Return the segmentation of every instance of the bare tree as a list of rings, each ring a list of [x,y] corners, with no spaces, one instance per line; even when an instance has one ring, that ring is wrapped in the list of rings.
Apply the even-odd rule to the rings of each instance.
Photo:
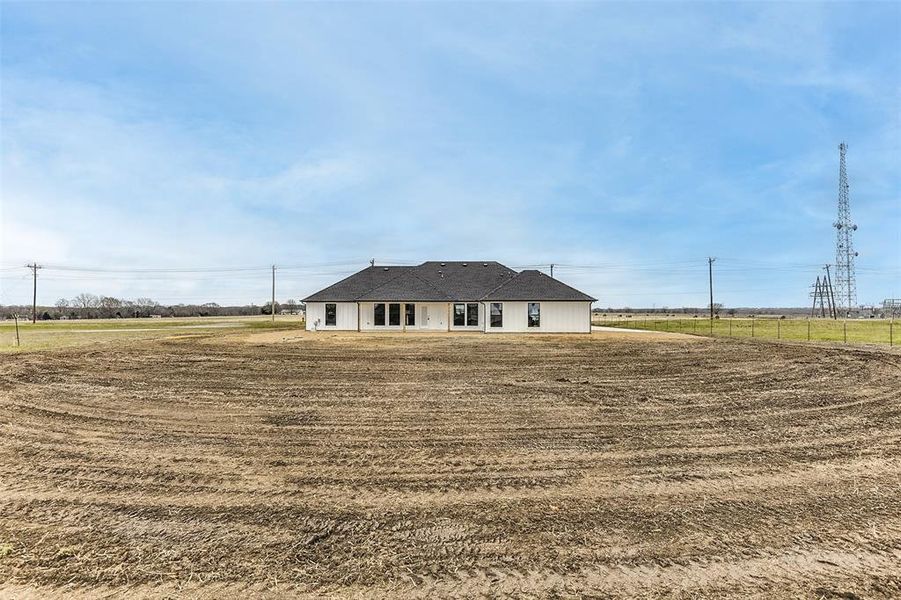
[[[55,307],[61,311],[61,312],[69,306],[69,302],[68,300],[64,298],[59,298],[55,303]]]
[[[80,293],[71,300],[74,307],[79,309],[80,316],[83,318],[92,317],[91,310],[99,307],[100,303],[100,299],[98,296],[88,293]]]
[[[100,298],[95,295],[88,293],[81,293],[73,298],[72,302],[75,307],[84,309],[91,308],[95,308],[100,306]]]
[[[159,306],[158,302],[150,298],[141,297],[134,300],[134,305],[142,308],[147,309]]]
[[[122,306],[122,301],[114,297],[102,296],[100,299],[100,307],[107,309],[113,309],[118,308]]]

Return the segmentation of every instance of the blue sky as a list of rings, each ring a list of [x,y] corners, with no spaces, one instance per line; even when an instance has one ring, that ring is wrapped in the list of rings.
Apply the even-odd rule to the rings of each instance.
[[[128,297],[149,296],[164,302],[262,303],[269,293],[266,271],[179,273],[136,270],[281,266],[279,299],[300,298],[369,261],[413,263],[431,259],[494,259],[516,266],[558,263],[556,276],[602,299],[600,305],[706,305],[706,256],[717,256],[717,299],[728,306],[807,304],[807,287],[833,257],[839,141],[846,140],[858,256],[858,300],[870,303],[901,294],[901,7],[900,3],[492,3],[284,3],[2,3],[1,129],[0,304],[29,302],[31,282],[23,263],[117,269],[124,272],[41,271],[39,302],[84,292]]]

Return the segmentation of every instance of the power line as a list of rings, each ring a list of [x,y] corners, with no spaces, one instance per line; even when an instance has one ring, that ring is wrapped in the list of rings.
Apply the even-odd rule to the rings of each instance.
[[[93,273],[125,274],[132,273],[140,274],[147,273],[182,273],[186,274],[199,273],[224,273],[247,272],[268,272],[272,266],[256,267],[203,267],[181,268],[112,268],[90,267],[46,264],[44,268],[54,271]],[[360,265],[361,263],[336,262],[334,263],[324,263],[279,267],[280,269],[293,270],[306,270],[327,267]]]
[[[136,267],[130,268],[50,263],[38,265],[0,267],[0,280],[7,282],[5,297],[15,288],[17,295],[23,292],[25,278],[31,276],[33,285],[33,318],[36,318],[36,266],[44,271],[43,279],[60,285],[84,283],[86,287],[111,285],[121,294],[135,294],[150,289],[181,291],[207,290],[205,298],[228,296],[258,297],[262,278],[268,275],[274,277],[273,266],[254,266]],[[584,280],[618,282],[616,288],[629,290],[624,293],[604,292],[607,297],[646,296],[650,297],[669,296],[677,297],[698,296],[704,292],[700,289],[685,291],[684,282],[697,279],[705,264],[699,259],[667,260],[644,259],[631,262],[567,263],[550,263],[513,266],[518,269],[532,267],[546,269],[552,264],[555,277],[558,271]],[[750,293],[783,292],[786,288],[748,288],[748,273],[776,273],[808,272],[822,266],[800,263],[717,257],[718,293],[728,295]],[[280,283],[296,295],[315,285],[315,279],[347,275],[364,267],[369,261],[344,259],[314,263],[278,265]],[[868,267],[860,270],[871,275],[901,273],[901,269]],[[167,299],[203,297],[164,294]],[[708,257],[708,280],[712,275],[712,265]],[[387,264],[398,264],[406,261],[386,260]],[[627,274],[636,274],[634,278],[623,278]],[[31,269],[32,273],[22,272],[25,268]],[[762,282],[761,274],[754,278]]]
[[[48,270],[87,273],[134,274],[157,273],[203,273],[270,272],[271,265],[227,267],[219,266],[173,267],[106,267],[44,263],[42,267]],[[616,271],[623,270],[683,270],[690,271],[702,268],[701,259],[683,259],[685,260],[633,261],[601,262],[592,264],[574,264],[553,262],[554,270],[562,269],[567,271],[594,270]],[[726,264],[719,270],[797,270],[819,268],[820,263],[805,263],[781,261],[767,261],[721,257],[717,260]],[[371,261],[360,259],[298,264],[279,265],[278,269],[283,271],[292,270],[303,271],[342,266],[362,268]],[[416,262],[388,259],[383,259],[381,263],[401,266],[420,264]],[[549,263],[511,264],[516,269],[548,267]],[[13,272],[23,267],[17,266],[0,266],[0,271]],[[870,267],[867,271],[888,272],[901,271],[899,268],[881,269],[874,269]]]

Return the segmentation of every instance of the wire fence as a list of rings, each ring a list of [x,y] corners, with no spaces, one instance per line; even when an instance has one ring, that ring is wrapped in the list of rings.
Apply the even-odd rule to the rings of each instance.
[[[717,318],[712,320],[703,318],[680,319],[638,318],[593,321],[594,325],[719,337],[778,339],[797,341],[825,341],[849,343],[871,343],[893,345],[901,340],[894,321],[885,319],[847,320],[812,319],[748,318]]]

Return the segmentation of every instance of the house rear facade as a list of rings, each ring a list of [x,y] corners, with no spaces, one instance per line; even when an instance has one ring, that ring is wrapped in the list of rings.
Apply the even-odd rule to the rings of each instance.
[[[307,330],[380,331],[466,331],[490,333],[591,333],[591,303],[596,299],[536,270],[515,271],[495,261],[429,261],[417,266],[371,266],[305,298]]]

